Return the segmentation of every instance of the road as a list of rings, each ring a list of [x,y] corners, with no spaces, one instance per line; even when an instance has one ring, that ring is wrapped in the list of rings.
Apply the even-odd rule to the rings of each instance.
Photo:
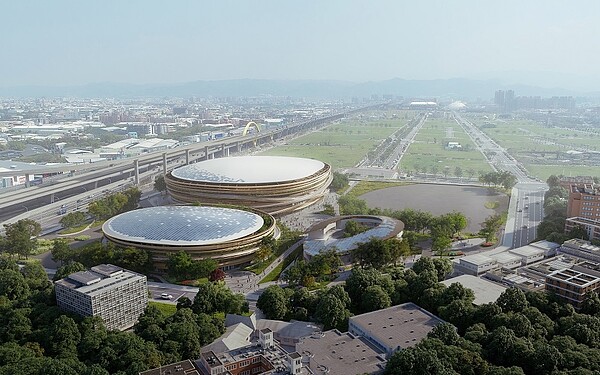
[[[475,125],[458,114],[454,113],[454,119],[463,128],[494,170],[507,171],[517,177],[517,183],[513,188],[510,201],[507,221],[504,231],[502,245],[511,248],[523,246],[535,240],[537,236],[537,227],[543,218],[543,204],[544,194],[548,189],[547,184],[529,176],[524,166],[486,134]]]

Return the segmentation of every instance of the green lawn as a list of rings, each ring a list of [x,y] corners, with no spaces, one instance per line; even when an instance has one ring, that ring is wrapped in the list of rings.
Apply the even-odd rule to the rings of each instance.
[[[597,151],[600,151],[600,134],[596,131],[585,131],[547,126],[543,123],[527,120],[518,119],[508,120],[491,119],[476,115],[469,118],[472,122],[481,127],[484,132],[509,152],[513,156],[524,164],[530,175],[546,180],[552,174],[563,174],[568,176],[585,175],[600,176],[600,166],[582,165],[585,161],[578,161],[564,162],[559,159],[565,157],[565,152],[575,148],[582,147]]]
[[[301,255],[303,250],[303,246],[300,246],[295,250],[277,266],[258,283],[260,284],[277,280],[284,269]]]
[[[477,176],[481,172],[493,171],[482,154],[476,149],[474,144],[460,126],[453,119],[440,119],[435,118],[427,120],[415,138],[415,142],[410,145],[400,164],[400,170],[405,172],[426,171],[426,173],[435,173],[441,176],[446,168],[449,176],[454,176],[457,167],[461,168],[463,177]],[[448,141],[459,142],[462,146],[463,150],[447,150],[445,147]]]
[[[331,165],[335,168],[353,167],[371,150],[384,139],[406,124],[411,117],[405,119],[402,114],[395,118],[382,118],[382,113],[378,119],[375,114],[371,115],[367,114],[358,118],[352,118],[297,138],[284,145],[261,152],[262,155],[306,157],[321,160]]]
[[[359,197],[362,195],[372,191],[393,187],[408,185],[412,183],[404,182],[396,182],[374,181],[359,181],[348,193],[348,195]]]
[[[160,310],[164,317],[169,317],[175,314],[177,310],[176,305],[172,304],[160,303],[162,302],[149,301],[149,305],[157,307]]]

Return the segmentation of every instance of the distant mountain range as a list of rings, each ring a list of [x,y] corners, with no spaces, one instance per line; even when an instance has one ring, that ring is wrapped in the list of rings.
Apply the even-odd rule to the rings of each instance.
[[[143,84],[97,83],[75,86],[34,86],[0,87],[0,97],[22,98],[27,97],[61,97],[106,98],[167,97],[243,97],[266,96],[283,96],[330,99],[335,98],[368,97],[372,95],[387,95],[428,98],[435,97],[445,99],[477,99],[490,100],[498,89],[513,89],[517,95],[561,96],[565,95],[582,96],[600,96],[596,93],[587,93],[557,88],[547,88],[525,85],[508,85],[496,80],[478,80],[458,78],[454,79],[410,80],[395,78],[388,80],[357,83],[344,81],[310,80],[280,80],[246,79],[202,81],[174,84]]]

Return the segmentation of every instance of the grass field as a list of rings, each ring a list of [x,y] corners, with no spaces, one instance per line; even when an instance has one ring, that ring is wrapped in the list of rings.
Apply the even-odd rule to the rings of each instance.
[[[165,318],[175,314],[177,310],[176,305],[157,302],[153,301],[148,301],[149,305],[157,307],[161,312]]]
[[[453,119],[440,119],[434,118],[427,121],[423,126],[408,149],[401,161],[400,168],[404,172],[426,171],[426,173],[434,173],[437,169],[437,174],[443,174],[444,168],[449,171],[448,175],[453,177],[457,166],[463,171],[463,176],[469,176],[469,170],[475,176],[480,172],[487,172],[492,170],[481,153],[476,149],[474,144],[460,126]],[[448,150],[444,147],[448,141],[459,142],[464,150]]]
[[[546,180],[552,174],[563,174],[568,176],[585,175],[600,176],[600,166],[588,165],[583,164],[589,162],[585,160],[565,160],[567,151],[577,148],[582,148],[594,151],[600,151],[600,134],[595,132],[549,127],[544,124],[529,120],[490,120],[481,116],[476,116],[470,119],[477,125],[482,127],[483,131],[509,152],[513,156],[524,164],[530,175]],[[487,123],[494,126],[481,126]]]
[[[396,111],[396,117],[392,117],[393,113],[389,112],[379,112],[367,113],[360,117],[349,119],[297,138],[282,146],[275,147],[259,153],[263,155],[305,157],[321,160],[331,165],[335,168],[353,167],[371,150],[384,139],[406,124],[413,114]]]

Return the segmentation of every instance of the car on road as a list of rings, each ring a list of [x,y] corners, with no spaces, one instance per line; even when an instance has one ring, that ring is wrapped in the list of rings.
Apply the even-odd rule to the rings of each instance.
[[[518,209],[517,212],[522,212],[523,210],[522,209]]]
[[[169,300],[173,299],[173,296],[167,293],[162,293],[160,297],[162,299]]]
[[[524,226],[523,224],[523,228],[526,228],[524,229],[528,228],[528,226],[526,223]]]
[[[527,196],[525,196],[524,199],[529,199],[529,197]]]

